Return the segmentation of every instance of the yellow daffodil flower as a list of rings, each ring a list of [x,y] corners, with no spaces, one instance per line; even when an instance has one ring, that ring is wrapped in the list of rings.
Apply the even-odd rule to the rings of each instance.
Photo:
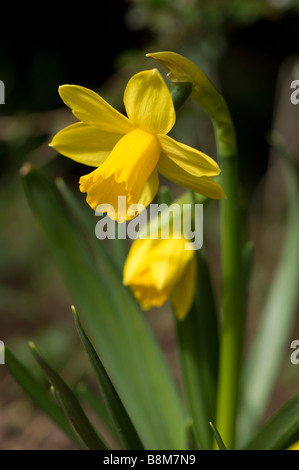
[[[296,441],[296,442],[292,444],[292,445],[287,448],[287,450],[299,450],[299,441]]]
[[[172,236],[167,239],[154,239],[150,238],[142,239],[136,239],[132,245],[125,263],[123,277],[123,283],[129,286],[135,297],[138,302],[144,310],[154,307],[161,306],[170,296],[174,310],[178,319],[183,320],[187,314],[193,301],[195,291],[196,271],[196,266],[195,251],[192,249],[186,249],[186,244],[193,244],[180,236],[176,238]]]
[[[117,208],[118,196],[126,196],[127,208],[134,204],[149,205],[156,194],[159,186],[158,172],[179,185],[212,198],[218,199],[226,197],[220,185],[210,177],[219,174],[220,170],[217,163],[205,154],[191,147],[176,141],[167,135],[174,125],[176,117],[172,99],[166,84],[156,68],[135,74],[128,82],[124,95],[124,103],[128,118],[120,113],[94,92],[84,87],[73,85],[63,85],[58,89],[62,99],[80,121],[67,127],[56,134],[50,144],[60,153],[82,164],[97,167],[94,171],[80,178],[80,190],[87,194],[87,202],[95,211],[99,204],[106,204],[109,217],[109,206],[115,208],[111,217],[120,222],[130,218],[124,210],[119,214]]]

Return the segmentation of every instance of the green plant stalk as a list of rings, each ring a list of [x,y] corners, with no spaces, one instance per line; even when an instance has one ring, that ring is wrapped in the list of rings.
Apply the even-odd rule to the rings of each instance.
[[[238,184],[235,135],[232,122],[223,122],[213,121],[214,125],[220,167],[222,171],[221,176],[221,184],[228,198],[221,201],[221,257],[222,299],[221,305],[222,309],[222,321],[220,339],[220,354],[218,388],[217,408],[216,413],[216,426],[227,448],[233,450],[235,441],[235,433],[238,404],[240,369],[241,358],[243,346],[244,326],[244,318],[242,306],[241,244],[240,239],[240,226],[238,202]]]
[[[223,319],[221,331],[220,362],[216,420],[216,427],[228,449],[234,448],[236,418],[237,412],[239,388],[240,362],[243,341],[244,319],[243,313],[245,302],[241,299],[244,291],[243,281],[244,277],[241,268],[241,253],[238,200],[238,186],[235,131],[227,105],[224,99],[201,69],[189,60],[179,54],[168,51],[155,53],[147,54],[165,68],[172,84],[192,83],[192,91],[190,96],[199,103],[213,122],[218,153],[218,159],[222,173],[220,183],[227,196],[226,200],[221,201],[221,216],[222,310]]]

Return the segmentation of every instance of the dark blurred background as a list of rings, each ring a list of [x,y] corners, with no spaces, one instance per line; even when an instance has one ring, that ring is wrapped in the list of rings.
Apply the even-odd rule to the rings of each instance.
[[[259,244],[262,265],[257,271],[252,287],[254,300],[251,306],[254,325],[264,298],[264,291],[269,284],[277,250],[277,242],[281,241],[283,208],[277,195],[283,194],[283,188],[271,185],[265,200],[274,201],[267,220],[259,205],[265,201],[264,186],[269,167],[270,152],[267,135],[276,121],[279,98],[283,91],[286,98],[283,117],[279,121],[292,124],[294,158],[298,161],[298,112],[288,102],[290,77],[299,78],[297,59],[299,55],[299,2],[295,0],[235,0],[224,2],[220,0],[118,0],[91,2],[47,2],[43,4],[2,0],[0,4],[1,23],[0,38],[0,79],[5,83],[5,104],[0,105],[0,207],[1,211],[0,254],[0,340],[10,344],[27,359],[27,339],[41,338],[53,361],[62,366],[67,377],[74,382],[79,379],[86,365],[78,351],[75,368],[73,355],[77,341],[69,326],[71,302],[39,232],[24,196],[19,170],[28,161],[44,170],[51,180],[61,175],[77,191],[77,178],[85,172],[83,167],[57,154],[46,145],[53,134],[73,121],[69,110],[64,107],[57,92],[59,84],[70,83],[86,86],[97,91],[114,106],[123,112],[122,95],[128,79],[134,72],[157,66],[144,55],[148,52],[170,50],[183,54],[200,66],[223,93],[231,110],[238,136],[240,176],[252,223],[251,229]],[[0,372],[0,448],[20,448],[67,447],[68,443],[54,438],[51,426],[23,396],[1,367]],[[196,103],[187,102],[179,113],[173,135],[179,140],[197,147],[216,157],[211,124]],[[286,357],[286,370],[277,396],[282,400],[298,386],[298,378]],[[173,345],[171,338],[164,343],[168,356]],[[159,323],[157,313],[153,313],[154,322]]]
[[[161,0],[113,0],[109,2],[86,2],[80,5],[53,1],[49,7],[37,8],[36,4],[1,1],[2,28],[0,34],[0,76],[5,85],[6,104],[0,108],[1,115],[15,115],[19,116],[56,109],[62,105],[56,89],[63,83],[75,83],[98,90],[111,76],[129,68],[133,70],[153,66],[149,59],[143,59],[146,52],[156,50],[172,50],[183,53],[193,60],[219,85],[226,97],[234,118],[239,138],[242,176],[255,184],[265,170],[267,149],[264,135],[271,128],[276,83],[279,67],[287,57],[298,54],[298,2],[290,0],[231,1]],[[13,163],[5,147],[1,161],[1,168],[6,169]],[[23,146],[21,161],[25,158]],[[122,88],[116,92],[121,96]],[[124,78],[120,86],[127,82]]]

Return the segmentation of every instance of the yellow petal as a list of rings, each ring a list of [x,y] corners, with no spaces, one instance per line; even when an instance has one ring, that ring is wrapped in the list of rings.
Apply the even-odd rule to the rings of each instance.
[[[201,194],[206,197],[214,199],[219,199],[226,198],[225,193],[221,187],[216,181],[211,178],[207,176],[198,176],[191,174],[184,170],[173,161],[163,154],[161,154],[157,167],[158,171],[164,176],[175,183],[185,188]]]
[[[128,256],[125,263],[123,275],[123,284],[128,285],[132,283],[147,269],[147,265],[141,262],[148,256],[148,254],[154,247],[157,243],[157,240],[148,238],[143,240],[137,238],[132,244]]]
[[[292,445],[287,448],[287,450],[299,450],[299,441],[296,441],[296,442],[292,444]]]
[[[120,113],[109,104],[101,97],[98,94],[87,88],[75,85],[64,85],[59,87],[59,93],[62,99],[67,106],[70,107],[74,115],[80,120],[104,131],[124,134],[131,131],[134,127],[127,117]]]
[[[86,201],[94,211],[98,211],[102,213],[107,213],[110,218],[119,222],[122,222],[126,220],[126,215],[128,207],[127,200],[125,198],[125,204],[119,204],[120,197],[122,196],[126,198],[127,189],[125,183],[117,183],[117,190],[115,190],[115,182],[113,177],[103,179],[100,174],[101,167],[100,167],[88,174],[81,177],[79,182],[80,186],[80,191],[87,193]]]
[[[133,204],[137,204],[148,179],[154,170],[160,155],[160,147],[156,137],[140,129],[136,129],[120,139],[113,149],[110,155],[100,167],[93,172],[80,178],[80,190],[87,193],[87,202],[95,211],[99,204],[111,205],[114,209],[115,216],[113,216],[113,211],[107,211],[110,217],[121,222],[129,218],[127,214],[128,207]],[[118,199],[119,196],[126,196],[126,202],[125,207],[119,208]]]
[[[150,176],[146,182],[143,189],[137,204],[141,204],[146,207],[150,204],[156,195],[158,191],[159,187],[159,179],[157,170],[155,169]]]
[[[108,133],[97,128],[89,125],[82,122],[78,122],[63,129],[55,135],[53,139],[49,145],[55,148],[60,153],[78,162],[83,164],[97,167],[106,159],[115,145],[122,136],[122,134]]]
[[[171,286],[177,282],[180,274],[180,267],[183,261],[182,255],[184,248],[184,241],[181,239],[176,240],[172,239],[160,239],[148,238],[146,239],[138,239],[133,242],[127,259],[125,264],[124,275],[124,282],[126,285],[131,284],[155,287],[157,290],[161,291],[169,285]]]
[[[130,288],[134,296],[140,305],[143,310],[147,310],[153,307],[159,307],[163,305],[168,299],[170,295],[171,289],[170,287],[161,291],[157,290],[156,288],[151,286],[138,285],[130,285]]]
[[[177,239],[173,238],[158,240],[158,243],[152,253],[151,257],[148,261],[150,264],[150,269],[153,280],[154,278],[156,289],[161,290],[170,286],[172,288],[178,281],[186,264],[192,255],[193,252],[185,250],[185,239],[179,234]]]
[[[124,102],[128,116],[134,125],[154,134],[167,134],[173,126],[176,118],[172,98],[165,82],[157,69],[140,72],[134,75],[128,82],[124,95]]]
[[[171,298],[175,314],[179,320],[183,320],[188,313],[192,305],[194,298],[196,282],[196,259],[194,255],[192,257],[186,266],[184,271],[181,276],[179,281],[174,287],[171,294]]]
[[[158,138],[164,155],[166,156],[184,170],[189,173],[195,176],[214,176],[220,174],[220,168],[215,160],[203,153],[189,146],[179,142],[165,135],[159,135]]]
[[[194,252],[189,250],[185,250],[185,246],[186,240],[182,237],[177,239],[171,238],[165,240],[148,238],[144,240],[135,240],[130,250],[124,269],[124,284],[129,285],[135,297],[143,308],[148,308],[161,305],[167,300],[174,288],[178,283],[186,267],[194,256]]]
[[[152,276],[151,268],[153,267],[155,249],[161,242],[161,240],[149,239],[141,240],[137,239],[133,243],[131,247],[125,263],[123,277],[123,283],[129,286],[136,299],[143,309],[146,310],[152,307],[159,307],[168,299],[171,289],[171,285],[166,286],[162,289],[157,289],[155,280]]]

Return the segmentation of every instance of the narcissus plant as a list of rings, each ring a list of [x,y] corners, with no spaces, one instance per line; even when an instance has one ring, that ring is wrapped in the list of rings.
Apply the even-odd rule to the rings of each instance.
[[[129,219],[126,209],[118,213],[118,196],[126,196],[127,205],[140,204],[146,206],[151,203],[158,190],[159,184],[158,172],[177,184],[211,198],[218,199],[224,198],[225,194],[220,185],[210,177],[219,175],[220,170],[216,161],[198,150],[176,141],[167,135],[174,125],[176,118],[175,110],[169,89],[157,69],[138,72],[128,82],[124,95],[124,101],[127,117],[109,105],[104,99],[94,92],[84,87],[73,85],[63,85],[58,89],[62,99],[80,121],[67,127],[56,134],[50,144],[60,153],[80,163],[96,167],[94,171],[80,178],[80,190],[87,194],[87,202],[95,211],[99,204],[107,204],[107,212],[110,217],[109,207],[115,207],[110,216],[119,222]]]

